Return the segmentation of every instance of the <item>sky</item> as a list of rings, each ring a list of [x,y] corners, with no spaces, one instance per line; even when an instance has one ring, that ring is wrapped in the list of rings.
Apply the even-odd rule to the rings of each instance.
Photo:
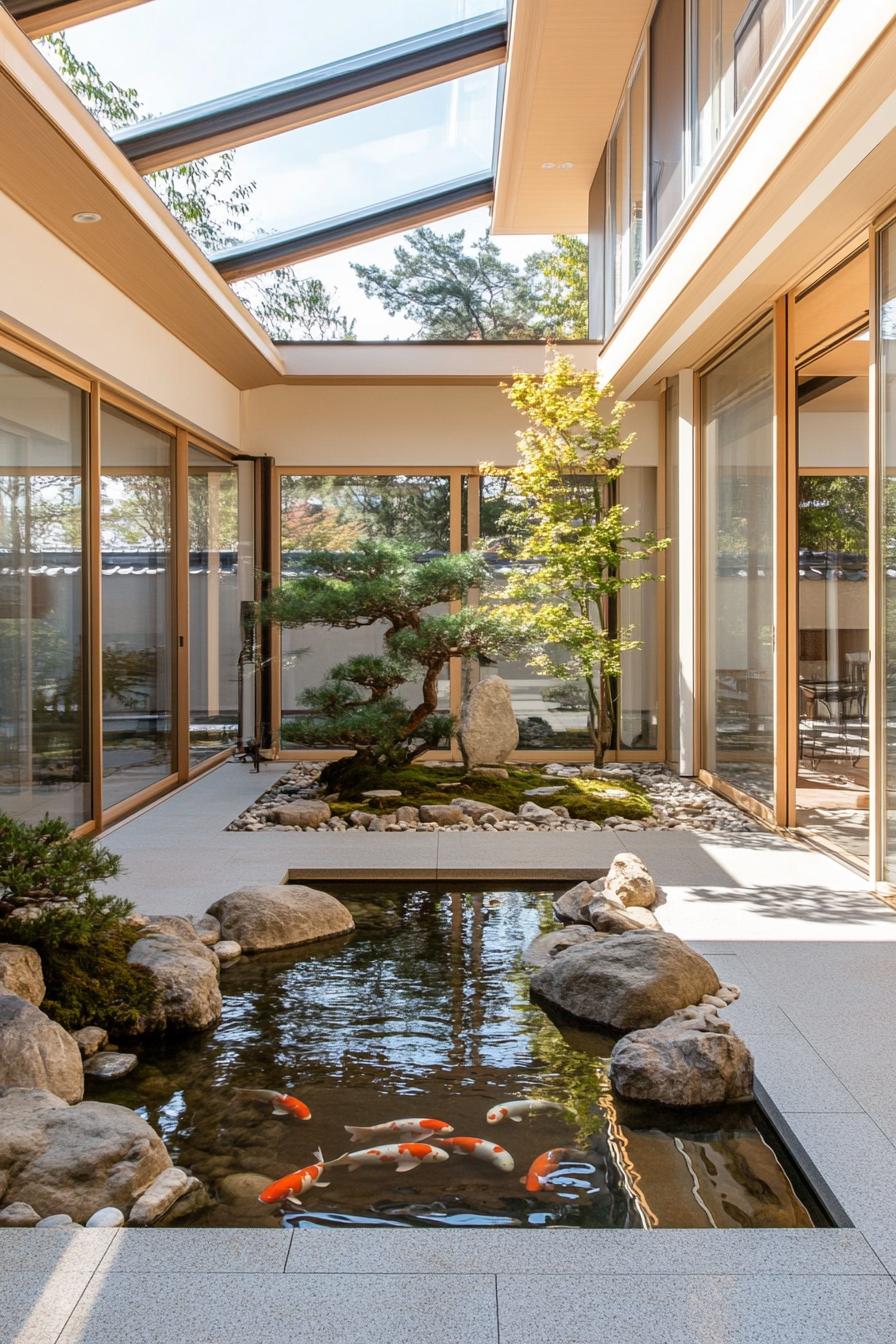
[[[68,40],[79,59],[92,61],[103,78],[137,90],[147,115],[160,115],[296,72],[337,60],[447,24],[502,9],[501,0],[333,0],[252,0],[154,0],[68,30]],[[491,169],[498,75],[494,68],[236,149],[233,174],[238,183],[256,183],[246,237],[310,223],[471,174],[487,175]],[[351,260],[388,266],[400,235],[327,256],[296,268],[299,275],[319,277],[333,293],[346,315],[355,319],[358,339],[402,339],[413,335],[413,324],[387,315],[377,303],[364,298],[350,268]],[[478,209],[434,225],[440,232],[466,228],[468,238],[478,237],[488,226],[488,210]],[[505,258],[516,263],[545,244],[542,237],[497,238]]]

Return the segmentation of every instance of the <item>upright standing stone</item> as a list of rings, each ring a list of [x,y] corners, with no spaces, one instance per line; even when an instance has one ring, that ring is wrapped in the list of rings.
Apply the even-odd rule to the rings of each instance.
[[[484,765],[496,766],[504,762],[519,744],[519,730],[508,685],[500,676],[490,676],[474,686],[465,698],[461,711],[458,729],[458,735],[464,762],[468,770]]]

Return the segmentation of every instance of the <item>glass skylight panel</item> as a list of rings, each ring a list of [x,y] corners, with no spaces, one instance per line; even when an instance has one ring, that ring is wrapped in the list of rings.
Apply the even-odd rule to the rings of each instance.
[[[233,152],[233,181],[240,184],[254,183],[250,216],[241,226],[239,243],[321,222],[351,212],[370,209],[398,197],[439,188],[459,178],[491,174],[499,71],[492,68],[242,147]]]
[[[251,0],[156,0],[77,26],[67,36],[79,59],[92,61],[107,79],[138,90],[144,113],[151,118],[164,115],[462,21],[505,11],[503,0]]]

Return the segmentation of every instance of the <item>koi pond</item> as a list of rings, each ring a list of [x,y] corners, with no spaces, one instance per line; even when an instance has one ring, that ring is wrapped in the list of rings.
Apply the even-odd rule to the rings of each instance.
[[[829,1225],[818,1201],[756,1104],[689,1113],[623,1102],[612,1094],[605,1069],[614,1038],[549,1017],[529,1000],[524,950],[532,938],[553,926],[551,886],[342,882],[326,886],[351,909],[358,928],[351,936],[305,949],[243,958],[222,973],[223,1021],[205,1035],[143,1043],[139,1067],[119,1083],[92,1083],[90,1096],[134,1107],[162,1134],[174,1162],[190,1169],[207,1184],[214,1202],[180,1221],[186,1226],[373,1226],[784,1227]],[[345,1127],[367,1127],[406,1117],[436,1118],[453,1127],[454,1136],[488,1139],[476,1156],[449,1146],[450,1157],[402,1171],[393,1163],[331,1168],[295,1203],[258,1201],[261,1188],[314,1162],[316,1148],[329,1160],[350,1151],[409,1137],[349,1136]],[[487,1124],[488,1110],[509,1100],[529,1098],[556,1103],[564,1109],[538,1109],[521,1120]],[[271,1089],[300,1099],[312,1112],[307,1121],[240,1094],[239,1089]],[[511,1154],[514,1170],[494,1164],[494,1144]],[[554,1160],[528,1171],[540,1156],[556,1149]]]

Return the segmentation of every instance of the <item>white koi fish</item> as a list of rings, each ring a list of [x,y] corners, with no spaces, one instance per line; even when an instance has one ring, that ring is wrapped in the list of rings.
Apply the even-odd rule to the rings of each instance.
[[[487,1140],[470,1137],[458,1137],[454,1138],[437,1139],[440,1145],[451,1150],[486,1162],[502,1171],[509,1172],[514,1171],[514,1159],[507,1150]]]
[[[558,1111],[562,1112],[567,1108],[549,1100],[531,1099],[514,1100],[499,1104],[488,1111],[486,1116],[488,1124],[496,1124],[506,1119],[516,1123],[521,1123],[523,1117],[546,1111]]]
[[[422,1163],[447,1161],[449,1153],[425,1143],[411,1142],[386,1145],[344,1154],[325,1163],[326,1167],[346,1166],[350,1172],[362,1166],[394,1163],[396,1171],[401,1172],[410,1171]]]
[[[409,1118],[396,1120],[366,1127],[345,1125],[344,1127],[353,1142],[375,1141],[394,1135],[399,1135],[407,1140],[453,1133],[453,1127],[442,1120],[427,1118]]]

